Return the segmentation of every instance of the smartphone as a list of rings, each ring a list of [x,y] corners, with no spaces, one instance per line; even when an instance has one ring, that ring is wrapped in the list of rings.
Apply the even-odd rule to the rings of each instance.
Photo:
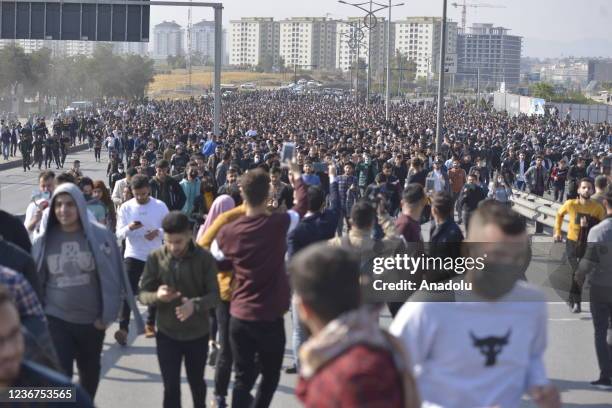
[[[295,143],[291,142],[284,142],[282,146],[281,153],[281,162],[284,163],[288,163],[292,162],[295,155]]]

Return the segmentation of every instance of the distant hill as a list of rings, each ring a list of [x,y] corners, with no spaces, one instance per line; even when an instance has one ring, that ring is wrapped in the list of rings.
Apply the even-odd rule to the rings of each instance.
[[[543,58],[554,57],[567,57],[571,56],[578,57],[612,57],[612,40],[608,39],[600,38],[582,39],[574,41],[568,42],[549,40],[545,40],[533,38],[524,38],[523,43],[523,56]]]

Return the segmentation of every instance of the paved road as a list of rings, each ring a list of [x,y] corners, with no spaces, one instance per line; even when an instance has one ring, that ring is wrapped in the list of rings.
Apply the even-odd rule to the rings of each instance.
[[[593,342],[593,330],[588,305],[583,303],[584,311],[579,315],[570,314],[563,302],[551,295],[549,306],[549,346],[546,353],[546,363],[549,376],[562,391],[563,407],[612,407],[612,392],[589,389],[588,384],[598,374]],[[102,378],[96,402],[101,408],[160,406],[163,389],[156,357],[154,340],[130,335],[128,347],[123,348],[115,344],[113,334],[117,327],[113,325],[107,332],[102,363]],[[36,172],[24,173],[20,168],[0,172],[0,207],[14,213],[23,213],[36,183]],[[296,376],[283,374],[272,407],[283,408],[299,406],[293,394]],[[68,156],[67,164],[78,158],[81,162],[84,173],[95,179],[105,179],[106,163],[94,163],[92,152],[85,151]],[[528,273],[529,280],[538,283],[546,280],[550,260],[546,247],[536,247],[533,264]],[[284,365],[290,365],[291,320],[286,316],[287,342]],[[183,372],[183,406],[191,406],[189,389]],[[212,395],[213,369],[207,366],[205,377],[208,385],[209,396]],[[390,315],[382,315],[381,324],[386,327],[390,322]],[[529,402],[525,402],[524,407],[533,406]],[[538,242],[550,240],[539,237]]]

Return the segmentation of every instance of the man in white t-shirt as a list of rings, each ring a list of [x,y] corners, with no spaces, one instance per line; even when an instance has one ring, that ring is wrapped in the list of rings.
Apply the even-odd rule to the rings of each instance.
[[[51,196],[55,188],[55,174],[51,171],[44,171],[40,173],[38,180],[39,182],[39,192],[33,197],[26,210],[24,224],[31,238],[33,237],[40,226],[44,210],[48,207]]]
[[[121,205],[118,212],[117,218],[116,235],[119,240],[125,239],[124,265],[133,291],[136,296],[140,278],[143,272],[145,263],[149,254],[154,250],[162,246],[163,231],[161,227],[163,219],[169,211],[166,205],[161,201],[150,196],[149,178],[144,175],[134,175],[130,183],[132,192],[134,197]],[[130,315],[130,311],[125,301],[120,316],[120,329],[115,332],[115,339],[121,345],[126,345]],[[155,308],[150,306],[145,327],[145,337],[154,337]]]
[[[424,405],[451,408],[497,407],[514,408],[520,405],[522,396],[528,392],[537,406],[543,408],[560,408],[559,392],[548,381],[543,361],[546,344],[547,311],[544,295],[533,286],[519,279],[529,262],[527,237],[525,223],[517,213],[497,202],[484,202],[473,214],[466,242],[468,256],[482,262],[484,267],[472,269],[452,280],[457,283],[472,284],[472,290],[420,293],[403,306],[390,327],[390,332],[399,338],[408,350]]]

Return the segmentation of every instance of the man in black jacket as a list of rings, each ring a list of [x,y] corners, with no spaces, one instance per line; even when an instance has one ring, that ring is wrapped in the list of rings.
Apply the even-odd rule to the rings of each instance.
[[[183,207],[186,201],[186,197],[178,181],[168,175],[170,166],[167,160],[158,160],[156,163],[156,175],[150,180],[151,196],[164,202],[170,211],[176,210],[180,211]]]
[[[8,241],[16,245],[28,253],[31,251],[31,242],[27,230],[21,221],[13,215],[0,209],[0,236],[2,236]]]
[[[472,213],[477,207],[480,201],[484,200],[486,197],[484,190],[477,183],[478,179],[475,174],[470,174],[467,179],[467,181],[458,199],[458,211],[464,223],[465,228],[467,233],[470,218]]]
[[[329,207],[325,210],[325,193],[320,186],[309,186],[307,193],[308,210],[304,217],[295,228],[288,236],[288,253],[291,257],[301,250],[314,243],[330,239],[334,237],[340,216],[340,209],[338,183],[335,179],[336,177],[336,166],[332,164],[328,166],[328,172],[330,180],[330,198]],[[300,322],[297,313],[297,306],[293,298],[292,303],[293,335],[293,345],[294,365],[286,369],[287,374],[297,373],[298,368],[298,351],[301,345],[307,340],[307,336],[304,327]]]
[[[435,228],[432,230],[429,242],[427,244],[427,252],[430,257],[443,258],[457,258],[461,256],[461,243],[464,239],[463,233],[453,218],[453,213],[454,203],[451,196],[447,193],[443,192],[437,192],[431,198],[431,211],[432,217],[435,223]],[[451,278],[455,274],[451,271],[443,270],[441,271],[431,270],[427,272],[427,282],[439,282]]]

